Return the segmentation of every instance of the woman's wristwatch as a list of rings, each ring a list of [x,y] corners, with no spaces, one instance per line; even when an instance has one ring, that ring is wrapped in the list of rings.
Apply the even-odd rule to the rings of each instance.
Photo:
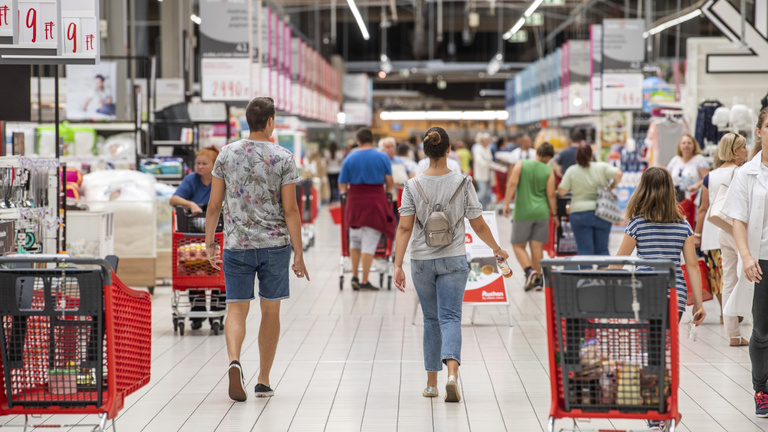
[[[699,238],[703,235],[701,233],[694,233],[694,236]]]

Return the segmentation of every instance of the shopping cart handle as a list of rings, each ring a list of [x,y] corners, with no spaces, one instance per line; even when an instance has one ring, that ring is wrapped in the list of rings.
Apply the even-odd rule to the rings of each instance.
[[[112,267],[106,260],[99,258],[73,257],[49,254],[26,254],[22,255],[16,255],[0,256],[0,265],[7,264],[21,264],[44,263],[68,264],[83,265],[97,265],[101,267],[102,277],[105,285],[111,285],[111,279]]]
[[[672,260],[649,259],[642,259],[634,257],[624,256],[620,257],[608,256],[576,256],[572,257],[566,257],[554,259],[547,259],[541,260],[541,266],[549,268],[553,267],[564,266],[595,265],[599,267],[604,267],[612,265],[621,265],[644,266],[659,268],[666,268],[675,269],[675,264]]]

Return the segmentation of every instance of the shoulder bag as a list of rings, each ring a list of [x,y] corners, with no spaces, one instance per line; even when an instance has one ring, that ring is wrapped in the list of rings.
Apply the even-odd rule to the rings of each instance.
[[[597,188],[596,207],[595,216],[603,220],[613,224],[621,222],[623,220],[623,216],[618,204],[617,197],[609,187],[607,181],[600,174],[601,183]]]
[[[725,198],[729,188],[729,185],[725,184],[721,184],[718,188],[716,195],[710,207],[707,221],[724,231],[730,235],[733,235],[733,219],[723,214],[723,209]],[[734,168],[731,178],[732,181],[737,168]]]

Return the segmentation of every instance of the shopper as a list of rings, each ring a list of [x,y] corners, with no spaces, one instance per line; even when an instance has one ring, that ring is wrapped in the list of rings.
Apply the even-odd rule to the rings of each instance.
[[[519,138],[520,146],[509,152],[496,152],[496,159],[498,160],[513,165],[522,160],[534,160],[536,157],[536,150],[533,148],[532,141],[529,135],[525,134]]]
[[[470,150],[466,148],[466,143],[463,141],[456,141],[455,146],[456,150],[455,151],[459,158],[460,162],[460,166],[461,170],[464,175],[470,175],[472,168],[472,154]]]
[[[698,327],[707,315],[702,306],[702,297],[701,276],[695,251],[693,231],[677,205],[675,192],[671,175],[666,169],[659,167],[651,167],[642,174],[640,184],[627,205],[626,214],[629,221],[617,256],[629,256],[637,248],[637,259],[656,259],[673,261],[676,266],[675,286],[677,294],[678,311],[680,318],[685,311],[687,300],[687,287],[680,264],[680,256],[682,251],[687,268],[693,296],[692,322]],[[648,354],[649,365],[656,363],[663,354],[663,347],[649,341]],[[648,424],[649,428],[663,428],[662,422],[650,420]],[[638,266],[637,271],[651,270],[649,267]],[[618,265],[610,268],[622,267]]]
[[[512,237],[513,251],[520,265],[524,268],[526,281],[524,287],[525,292],[535,288],[540,291],[543,287],[540,262],[543,255],[543,244],[548,241],[549,233],[549,221],[550,215],[556,215],[557,209],[555,190],[555,178],[553,170],[547,165],[554,155],[554,148],[549,142],[543,142],[537,150],[535,159],[529,160],[522,160],[516,163],[512,169],[507,182],[503,211],[504,217],[509,217],[510,213],[509,206],[511,199],[515,195],[515,207],[512,216]],[[527,245],[530,249],[530,258],[525,250]]]
[[[416,174],[417,175],[421,174],[428,170],[435,163],[427,157],[419,161],[417,165]],[[458,174],[463,174],[461,163],[451,158],[447,158],[446,162],[448,169]]]
[[[478,198],[483,208],[487,208],[491,198],[491,181],[495,169],[502,169],[493,162],[493,155],[490,146],[492,141],[489,133],[483,133],[479,134],[479,141],[472,147],[473,167],[473,178],[477,187]]]
[[[578,130],[574,130],[570,136],[570,146],[559,153],[555,159],[555,172],[558,177],[562,178],[567,170],[572,166],[576,164],[576,153],[580,147],[586,145],[584,138],[584,134]]]
[[[689,134],[684,134],[678,142],[676,156],[668,163],[667,168],[671,174],[676,188],[678,189],[678,199],[685,197],[688,198],[700,188],[704,178],[709,171],[709,167],[701,152],[699,145],[695,138]]]
[[[570,204],[570,221],[574,234],[579,255],[609,255],[608,245],[611,227],[611,223],[595,216],[597,193],[597,188],[608,183],[610,188],[616,187],[622,178],[622,171],[604,162],[593,162],[593,155],[591,145],[581,145],[576,152],[577,164],[569,167],[562,179],[558,189],[559,196],[564,196],[571,191],[572,197]]]
[[[728,133],[721,139],[714,157],[723,163],[704,178],[702,196],[695,231],[695,245],[700,248],[706,258],[709,268],[709,283],[711,292],[717,297],[721,307],[728,301],[738,281],[738,271],[739,257],[733,236],[707,221],[708,211],[721,187],[729,187],[737,167],[745,162],[748,154],[746,146],[746,140],[743,136],[733,133]],[[738,317],[722,314],[720,320],[724,327],[730,346],[748,346],[748,341],[741,336]]]
[[[448,369],[445,402],[458,402],[460,398],[457,380],[461,356],[461,324],[462,304],[469,271],[464,242],[465,233],[463,219],[467,218],[478,237],[490,247],[496,256],[506,260],[509,256],[495,241],[489,228],[482,217],[482,209],[474,189],[467,178],[448,169],[446,162],[450,147],[450,140],[444,129],[435,127],[428,130],[424,138],[424,152],[431,161],[428,171],[407,182],[404,192],[397,235],[394,281],[396,287],[403,293],[406,287],[406,277],[402,267],[405,253],[412,236],[411,261],[411,274],[424,316],[423,348],[425,367],[427,371],[427,385],[422,394],[426,397],[438,397],[437,376],[444,363]],[[426,245],[424,224],[436,204],[440,204],[450,221],[456,224],[451,243],[445,246],[435,247]],[[422,191],[429,204],[422,197],[418,188]]]
[[[329,201],[332,202],[337,201],[339,197],[338,183],[338,179],[344,157],[343,153],[339,150],[338,145],[335,141],[331,141],[329,147],[326,151],[324,156],[326,164],[328,181],[329,181],[330,197]]]
[[[410,147],[407,143],[399,143],[397,146],[397,155],[402,161],[406,166],[407,170],[415,176],[417,168],[417,164],[413,157]]]
[[[212,178],[212,171],[220,151],[213,145],[200,150],[196,153],[195,172],[186,176],[170,200],[171,207],[181,206],[193,215],[198,215],[204,212],[210,197]],[[203,312],[207,311],[205,290],[188,290],[189,298],[192,312]],[[211,305],[210,310],[214,312],[226,309],[226,296],[221,294],[219,290],[213,290],[211,296]],[[194,330],[200,329],[205,319],[193,318],[190,327]],[[211,326],[214,320],[211,319]]]
[[[258,275],[261,318],[258,341],[260,360],[258,382],[254,390],[257,397],[270,397],[275,393],[270,386],[270,373],[276,351],[280,330],[280,301],[289,297],[289,269],[292,245],[294,256],[293,270],[296,276],[309,278],[303,259],[301,226],[295,186],[299,179],[293,155],[285,149],[269,141],[275,127],[275,107],[272,98],[259,97],[252,100],[245,109],[250,131],[249,137],[225,146],[215,164],[206,224],[206,255],[215,268],[223,264],[227,300],[229,309],[225,329],[229,361],[229,397],[239,402],[247,399],[244,376],[240,362],[241,348],[245,336],[246,320],[254,293],[255,279]],[[214,232],[223,205],[224,211],[224,247],[223,262],[218,256],[219,245],[214,244]]]
[[[343,164],[339,179],[341,193],[348,193],[346,203],[345,218],[349,231],[349,249],[352,267],[351,285],[353,289],[379,290],[379,288],[370,283],[369,274],[376,249],[383,234],[389,241],[393,240],[396,225],[393,206],[386,193],[393,194],[393,183],[391,164],[387,155],[373,147],[373,135],[369,129],[360,129],[356,136],[359,146],[357,151],[347,156]],[[362,259],[362,279],[358,278],[358,270]]]
[[[392,170],[392,176],[396,187],[404,183],[416,174],[409,170],[405,162],[396,154],[397,150],[396,140],[390,136],[379,140],[378,146],[380,151],[386,154],[390,162]]]
[[[749,348],[752,370],[752,379],[757,417],[768,417],[768,350],[768,277],[764,277],[768,269],[768,224],[765,220],[768,197],[768,125],[768,107],[764,107],[759,113],[756,134],[761,150],[755,157],[738,169],[730,185],[726,199],[728,205],[723,208],[725,214],[733,219],[733,229],[734,237],[743,265],[744,274],[739,276],[738,283],[725,307],[725,313],[731,315],[745,315],[750,312],[750,299],[752,299],[751,310],[753,317],[753,328]]]

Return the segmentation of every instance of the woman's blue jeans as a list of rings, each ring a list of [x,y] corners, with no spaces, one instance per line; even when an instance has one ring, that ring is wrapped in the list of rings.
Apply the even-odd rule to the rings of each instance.
[[[577,247],[578,255],[610,255],[608,246],[612,224],[595,216],[595,211],[585,211],[583,212],[570,213],[570,222],[575,238]]]
[[[421,305],[424,318],[423,348],[425,368],[428,372],[442,371],[442,365],[446,360],[453,359],[460,363],[462,337],[461,332],[461,320],[463,299],[469,271],[466,256],[459,256],[426,260],[411,260],[411,267],[412,277]]]

